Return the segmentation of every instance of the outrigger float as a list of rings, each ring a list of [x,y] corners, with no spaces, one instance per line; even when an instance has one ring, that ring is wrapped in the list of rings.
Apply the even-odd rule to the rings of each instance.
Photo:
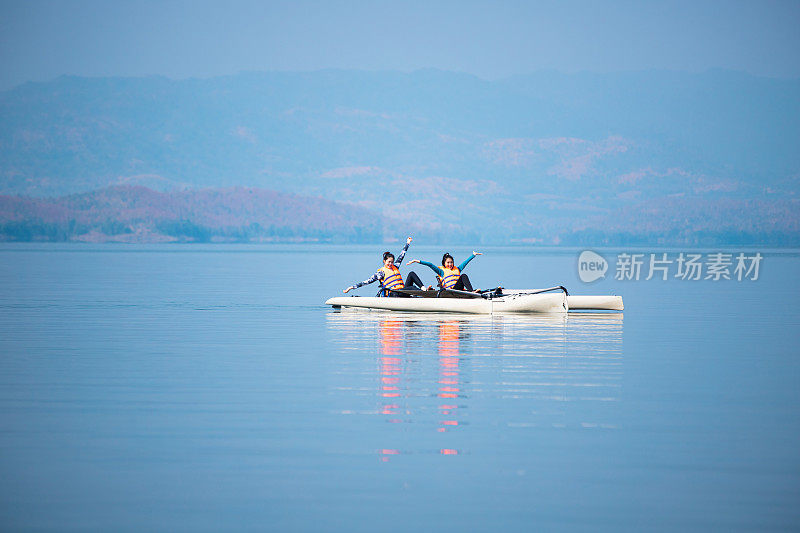
[[[622,297],[613,295],[605,296],[583,296],[569,295],[567,289],[561,286],[535,290],[509,290],[498,288],[474,292],[445,289],[424,291],[420,290],[403,289],[392,291],[403,297],[370,297],[348,296],[330,298],[325,303],[335,309],[344,308],[376,309],[395,311],[420,312],[444,312],[478,314],[519,313],[565,313],[569,311],[599,310],[620,311],[624,309]]]

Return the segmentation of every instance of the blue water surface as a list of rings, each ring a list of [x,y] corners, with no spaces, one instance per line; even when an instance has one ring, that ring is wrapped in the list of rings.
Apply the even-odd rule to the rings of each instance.
[[[758,280],[614,280],[614,261],[620,250],[597,250],[612,263],[606,278],[590,285],[577,280],[577,249],[489,248],[467,270],[475,285],[531,288],[564,284],[576,294],[622,294],[625,312],[542,316],[478,316],[339,311],[324,306],[324,300],[375,271],[383,248],[310,245],[1,245],[0,251],[0,525],[3,530],[195,530],[353,531],[722,530],[783,530],[800,528],[800,317],[795,300],[800,291],[800,254],[795,250],[765,250]],[[413,245],[408,257],[436,261],[442,250]],[[451,250],[458,262],[471,250]],[[355,292],[374,295],[374,285]],[[415,269],[429,282],[432,272]]]

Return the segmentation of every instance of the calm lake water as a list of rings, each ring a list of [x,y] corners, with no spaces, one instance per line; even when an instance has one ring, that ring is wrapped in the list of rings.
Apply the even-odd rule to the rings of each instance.
[[[251,530],[302,531],[775,530],[800,529],[800,295],[800,252],[765,250],[758,281],[615,281],[613,269],[618,250],[598,250],[612,265],[606,279],[587,285],[577,279],[577,249],[489,248],[466,269],[475,285],[531,288],[565,284],[574,294],[622,294],[626,312],[561,316],[465,316],[333,311],[322,302],[375,271],[383,246],[5,245],[0,246],[0,522],[2,530]],[[408,257],[436,261],[443,250],[413,245]],[[458,262],[471,250],[451,249]],[[414,265],[427,282],[431,272]],[[374,295],[372,285],[355,294]]]

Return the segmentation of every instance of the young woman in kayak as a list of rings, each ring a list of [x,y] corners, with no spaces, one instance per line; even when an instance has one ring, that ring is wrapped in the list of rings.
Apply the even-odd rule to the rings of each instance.
[[[474,290],[468,277],[461,272],[474,257],[483,254],[473,251],[471,256],[462,262],[458,267],[454,267],[454,261],[452,256],[448,253],[444,254],[442,260],[442,266],[439,267],[427,261],[411,260],[407,264],[418,263],[429,267],[436,273],[441,287],[446,289],[463,290],[473,292]]]
[[[412,240],[409,236],[396,262],[393,253],[387,251],[383,255],[383,266],[374,274],[368,279],[351,286],[343,290],[344,294],[349,291],[374,282],[379,280],[381,288],[379,296],[403,296],[393,291],[400,289],[407,289],[414,288],[423,289],[423,285],[418,275],[414,271],[410,272],[404,284],[398,267],[402,266],[402,262]]]

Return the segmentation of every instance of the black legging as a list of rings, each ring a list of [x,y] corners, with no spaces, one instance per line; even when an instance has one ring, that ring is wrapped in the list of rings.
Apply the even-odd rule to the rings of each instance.
[[[412,270],[408,275],[406,279],[404,284],[403,289],[423,289],[424,285],[418,275]],[[391,297],[411,297],[405,294],[395,292],[390,290],[387,295]]]
[[[466,274],[461,274],[455,285],[451,289],[458,290],[463,290],[471,292],[474,290],[468,277]]]
[[[407,277],[403,288],[406,289],[416,288],[423,289],[424,285],[418,275],[412,270]]]

